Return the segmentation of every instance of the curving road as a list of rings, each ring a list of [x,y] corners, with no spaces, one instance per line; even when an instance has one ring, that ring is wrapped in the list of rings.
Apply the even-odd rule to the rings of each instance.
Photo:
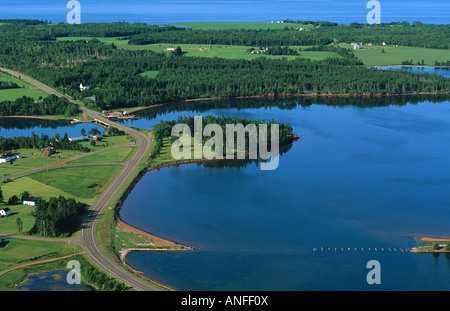
[[[105,209],[110,207],[110,204],[113,198],[119,191],[138,166],[145,158],[149,151],[150,145],[150,140],[146,135],[125,126],[110,121],[106,119],[99,113],[88,109],[69,99],[70,102],[78,107],[82,112],[91,117],[97,119],[124,131],[137,139],[136,146],[137,149],[131,159],[124,163],[124,167],[113,182],[112,182],[93,206],[90,213],[82,225],[81,232],[73,241],[83,247],[85,251],[94,262],[107,273],[129,286],[141,291],[153,291],[158,289],[154,287],[125,271],[119,266],[108,258],[101,249],[96,238],[96,227],[101,215]],[[55,90],[40,82],[18,72],[8,69],[0,67],[0,70],[5,72],[13,76],[18,77],[44,91],[49,94],[53,94],[59,97],[65,97]]]

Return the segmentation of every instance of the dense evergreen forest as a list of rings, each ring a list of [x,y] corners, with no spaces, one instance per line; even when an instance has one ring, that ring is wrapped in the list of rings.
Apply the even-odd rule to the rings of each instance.
[[[35,223],[28,233],[30,235],[39,235],[49,237],[65,237],[69,236],[78,230],[81,222],[88,208],[87,204],[78,202],[73,199],[67,199],[64,197],[60,196],[57,198],[53,197],[46,201],[42,199],[38,199],[38,203],[32,215],[35,217]]]
[[[65,98],[60,98],[54,95],[50,95],[49,97],[37,100],[25,97],[20,98],[14,101],[5,101],[0,103],[0,116],[33,116],[56,115],[63,115],[70,117],[79,113],[79,109],[73,105]]]
[[[365,68],[350,50],[328,45],[334,42],[371,42],[375,44],[385,41],[405,45],[449,49],[450,25],[400,24],[364,25],[358,24],[344,25],[322,22],[315,25],[321,27],[301,32],[291,27],[281,30],[195,30],[176,27],[163,27],[151,25],[120,23],[68,25],[63,24],[51,25],[41,21],[14,21],[2,26],[0,34],[0,66],[11,68],[37,78],[44,83],[76,99],[83,100],[89,108],[100,110],[144,106],[195,98],[224,97],[237,97],[241,96],[326,93],[355,95],[397,93],[413,94],[418,92],[441,93],[450,93],[449,79],[436,75],[414,73],[403,71],[387,71]],[[261,58],[248,60],[194,57],[154,52],[143,49],[136,50],[119,49],[113,44],[103,43],[97,40],[83,40],[72,42],[56,41],[61,36],[110,37],[130,38],[130,44],[143,44],[148,42],[235,44],[243,45],[283,47],[295,45],[313,45],[310,50],[327,50],[336,52],[342,57],[316,61],[299,57],[294,60]],[[150,78],[139,75],[147,71],[158,71],[156,78]],[[80,83],[90,85],[89,90],[80,91]],[[87,97],[96,97],[95,102],[86,100]]]

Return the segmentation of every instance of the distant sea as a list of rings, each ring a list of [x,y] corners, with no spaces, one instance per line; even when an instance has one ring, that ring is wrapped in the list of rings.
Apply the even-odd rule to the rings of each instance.
[[[144,1],[130,0],[126,1],[110,0],[78,0],[81,4],[81,23],[98,22],[109,22],[124,21],[132,23],[137,22],[152,24],[162,24],[192,22],[236,22],[275,21],[288,18],[292,20],[325,20],[345,24],[353,22],[366,23],[366,17],[370,9],[365,8],[368,0],[351,0],[347,1],[327,0],[162,0]],[[446,24],[450,23],[450,0],[379,0],[381,7],[381,22],[390,22],[405,21],[409,22],[420,21],[424,23]],[[66,16],[69,11],[66,7],[68,0],[0,0],[0,19],[10,19],[14,18],[46,20],[53,22],[66,22]]]

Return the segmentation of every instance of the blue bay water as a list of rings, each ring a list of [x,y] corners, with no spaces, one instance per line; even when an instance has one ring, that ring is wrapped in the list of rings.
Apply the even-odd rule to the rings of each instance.
[[[366,17],[369,11],[366,7],[368,1],[352,0],[343,1],[321,0],[225,0],[218,1],[200,0],[163,0],[143,1],[131,0],[126,2],[115,0],[80,0],[82,11],[82,23],[95,22],[113,22],[117,21],[138,22],[153,24],[161,24],[191,22],[246,22],[283,20],[287,18],[294,20],[324,20],[347,24],[353,22],[366,23]],[[419,21],[426,23],[447,24],[450,20],[450,3],[446,0],[421,1],[417,0],[400,0],[394,1],[380,0],[381,8],[381,22],[391,22],[406,21],[410,22]],[[52,1],[48,0],[38,1],[24,0],[20,1],[10,0],[0,0],[0,19],[23,18],[48,20],[54,22],[66,22],[66,16],[69,11],[66,7],[67,1]]]
[[[275,119],[280,122],[289,122],[301,137],[280,159],[279,169],[270,172],[262,171],[254,164],[239,168],[190,164],[147,173],[130,194],[120,212],[123,220],[144,230],[196,248],[194,252],[172,253],[130,253],[127,261],[151,278],[183,290],[450,290],[450,265],[445,256],[420,255],[399,251],[419,245],[411,235],[426,235],[447,236],[450,218],[448,189],[450,182],[447,172],[450,168],[450,101],[436,103],[424,101],[417,104],[364,108],[353,106],[308,105],[286,110],[278,108],[218,109],[201,112],[173,112],[148,120],[149,128],[161,118],[168,119],[181,115],[215,115],[246,116],[252,119]],[[372,259],[380,260],[383,271],[383,284],[375,289],[366,283],[366,263]],[[145,118],[135,122],[145,127]],[[325,252],[312,252],[323,247]]]

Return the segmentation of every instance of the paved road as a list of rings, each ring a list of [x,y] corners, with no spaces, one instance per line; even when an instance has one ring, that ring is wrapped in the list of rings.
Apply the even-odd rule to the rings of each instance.
[[[124,164],[124,168],[92,207],[91,211],[82,226],[80,235],[74,240],[77,244],[81,245],[92,260],[102,269],[113,277],[138,290],[145,291],[152,291],[157,289],[126,272],[119,266],[109,259],[100,248],[95,235],[97,223],[101,215],[105,209],[110,207],[111,200],[118,192],[148,153],[150,146],[150,140],[146,135],[125,126],[110,121],[106,119],[99,113],[88,109],[69,99],[71,103],[77,106],[82,112],[91,117],[100,120],[121,130],[133,136],[137,139],[136,146],[137,149],[132,158]],[[59,97],[64,97],[59,92],[23,74],[4,68],[0,67],[0,70],[6,72],[12,76],[19,77],[23,80],[50,94],[53,94]]]

